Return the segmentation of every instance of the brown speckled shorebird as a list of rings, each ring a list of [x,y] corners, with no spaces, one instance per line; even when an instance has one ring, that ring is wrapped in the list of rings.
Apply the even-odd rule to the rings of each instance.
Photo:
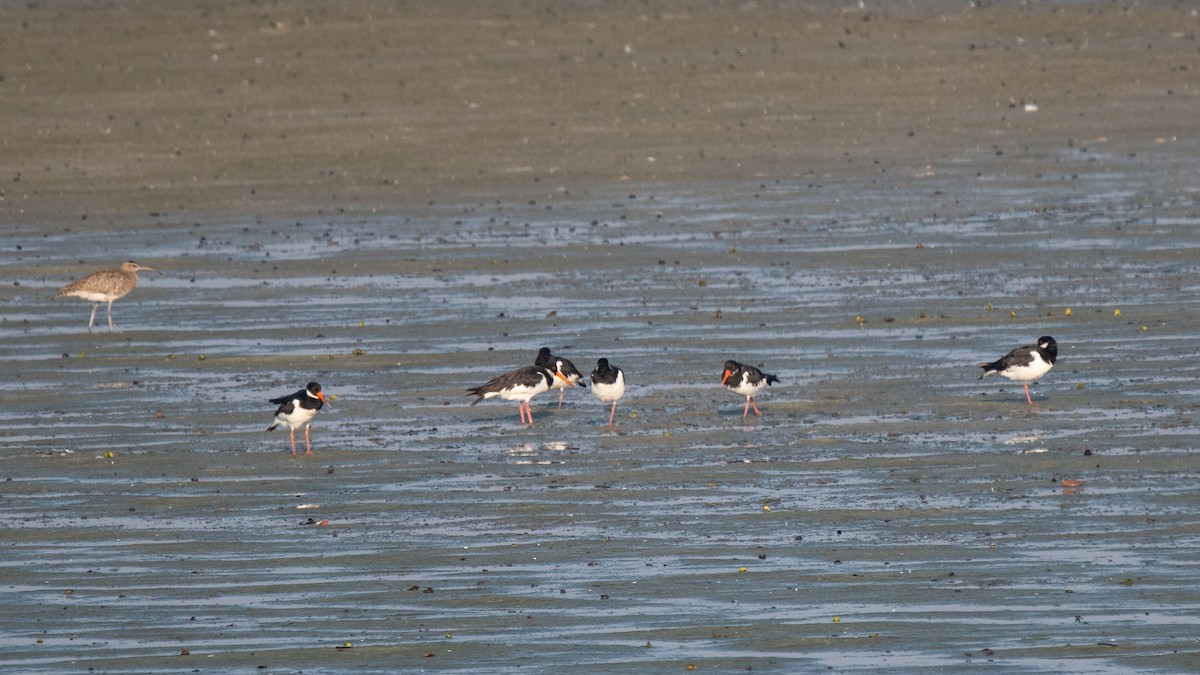
[[[95,303],[91,315],[88,326],[88,333],[92,332],[96,313],[101,303],[108,302],[107,314],[110,332],[114,331],[111,312],[113,302],[129,294],[138,284],[137,271],[157,271],[128,260],[122,264],[120,268],[100,270],[59,289],[58,297],[77,297]]]

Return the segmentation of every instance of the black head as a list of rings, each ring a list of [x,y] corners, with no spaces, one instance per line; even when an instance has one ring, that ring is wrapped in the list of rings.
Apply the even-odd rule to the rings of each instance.
[[[733,360],[727,360],[724,365],[724,371],[721,383],[723,386],[728,382],[730,377],[735,373],[739,372],[743,365]]]
[[[1050,336],[1043,336],[1038,339],[1038,346],[1044,354],[1044,358],[1052,364],[1057,360],[1057,344],[1054,338]]]
[[[323,403],[332,406],[328,398],[322,393],[322,389],[320,384],[315,382],[310,382],[306,388],[307,395],[311,398],[315,398],[319,400]]]
[[[615,377],[616,368],[612,367],[606,358],[601,358],[597,360],[596,368],[592,371],[591,376],[594,379],[598,377],[606,378],[610,377]]]
[[[553,355],[549,347],[542,347],[539,351],[534,363],[539,366],[548,367],[553,365]]]

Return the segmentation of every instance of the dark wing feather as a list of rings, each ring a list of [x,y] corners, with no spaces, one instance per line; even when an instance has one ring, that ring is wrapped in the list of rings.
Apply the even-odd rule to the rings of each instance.
[[[562,375],[571,380],[580,388],[586,388],[586,384],[584,383],[582,374],[571,361],[561,357],[554,357],[562,363],[561,371]]]
[[[993,362],[988,363],[986,362],[978,364],[984,369],[984,374],[980,376],[980,379],[989,374],[1002,372],[1010,367],[1028,365],[1033,361],[1032,355],[1038,348],[1034,345],[1030,345],[1017,348],[1011,351],[1003,357]]]
[[[289,414],[293,411],[295,402],[302,399],[306,394],[306,390],[304,389],[289,395],[269,400],[269,403],[280,405],[276,413],[283,412]]]
[[[780,382],[779,378],[774,375],[767,374],[756,367],[742,364],[741,369],[742,379],[749,383],[757,385],[759,383],[765,381],[768,386],[773,382]]]
[[[469,405],[475,405],[484,399],[484,394],[501,391],[513,385],[524,382],[532,387],[536,377],[542,377],[548,381],[550,376],[546,369],[536,366],[526,366],[508,372],[496,377],[482,385],[468,389],[468,395],[473,395],[479,397]]]

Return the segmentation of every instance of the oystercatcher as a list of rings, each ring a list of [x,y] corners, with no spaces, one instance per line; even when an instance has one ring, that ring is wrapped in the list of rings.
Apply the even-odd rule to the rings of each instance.
[[[560,378],[564,379],[562,375],[538,366],[524,366],[499,376],[482,385],[467,390],[468,394],[478,397],[469,405],[473,406],[486,399],[498,396],[505,400],[515,400],[519,402],[519,412],[522,424],[526,423],[526,414],[531,427],[533,422],[529,401],[535,396],[548,390],[553,382]]]
[[[91,334],[97,310],[102,303],[107,303],[107,315],[110,332],[114,331],[111,313],[113,302],[128,295],[139,284],[138,271],[157,271],[127,260],[118,268],[98,271],[62,287],[58,293],[58,297],[77,297],[94,303],[87,330]]]
[[[535,360],[534,365],[547,369],[557,376],[552,382],[550,388],[560,390],[559,408],[562,407],[565,390],[568,386],[577,386],[584,389],[587,385],[583,382],[582,375],[571,361],[554,355],[548,347],[542,347]]]
[[[312,454],[310,434],[310,423],[324,404],[332,405],[326,398],[319,383],[315,382],[309,382],[306,388],[289,395],[273,399],[268,402],[278,405],[274,421],[266,430],[268,432],[282,425],[287,425],[291,433],[292,454],[296,456],[295,430],[303,425],[306,444],[306,454]]]
[[[1055,363],[1057,355],[1057,343],[1052,336],[1041,336],[1035,345],[1024,346],[1013,350],[999,360],[992,362],[982,362],[978,365],[985,370],[979,379],[995,373],[1010,380],[1022,382],[1029,406],[1034,404],[1030,396],[1028,383],[1038,379],[1050,371]]]
[[[776,376],[765,373],[755,367],[730,360],[725,362],[722,383],[725,388],[733,392],[747,397],[743,418],[747,416],[752,406],[757,416],[762,416],[753,399],[762,389],[774,382],[781,382]]]
[[[600,358],[590,376],[592,381],[592,393],[599,400],[606,403],[611,402],[612,406],[608,426],[612,426],[615,415],[616,402],[623,396],[625,389],[625,378],[622,370],[618,367],[610,365],[606,358]]]

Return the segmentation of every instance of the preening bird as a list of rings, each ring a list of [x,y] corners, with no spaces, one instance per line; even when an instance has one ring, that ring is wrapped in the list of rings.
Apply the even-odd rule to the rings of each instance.
[[[551,389],[560,390],[559,408],[562,407],[565,390],[568,386],[577,386],[584,389],[587,385],[583,382],[582,375],[571,361],[553,354],[549,348],[542,347],[535,360],[534,365],[544,368],[558,375],[551,383]]]

